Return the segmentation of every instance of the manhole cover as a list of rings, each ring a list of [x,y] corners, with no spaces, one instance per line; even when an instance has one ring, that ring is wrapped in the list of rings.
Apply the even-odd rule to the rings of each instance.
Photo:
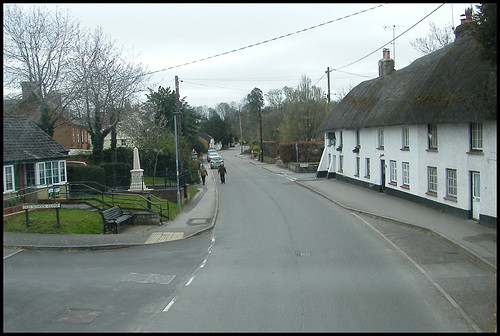
[[[83,323],[88,323],[92,322],[95,318],[101,314],[101,311],[93,310],[83,310],[73,309],[69,309],[54,320],[56,322],[60,322]]]

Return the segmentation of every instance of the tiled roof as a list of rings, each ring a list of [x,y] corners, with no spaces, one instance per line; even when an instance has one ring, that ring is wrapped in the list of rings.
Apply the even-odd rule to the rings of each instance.
[[[497,89],[496,72],[490,67],[488,62],[479,60],[478,55],[479,46],[470,33],[466,32],[451,44],[431,54],[421,57],[405,68],[359,84],[335,107],[325,120],[321,128],[322,132],[338,129],[357,129],[365,127],[379,127],[399,125],[451,123],[465,123],[478,121],[497,120]]]
[[[3,164],[10,163],[42,160],[49,159],[62,159],[68,156],[68,151],[60,144],[54,140],[33,122],[28,119],[19,117],[13,117],[3,116]]]

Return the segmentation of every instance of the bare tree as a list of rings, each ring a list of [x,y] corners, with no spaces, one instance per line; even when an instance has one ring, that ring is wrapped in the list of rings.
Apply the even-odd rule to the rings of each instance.
[[[424,38],[418,38],[411,42],[410,43],[415,50],[425,55],[433,52],[453,42],[454,40],[454,33],[452,25],[441,28],[437,27],[435,23],[431,22],[429,23],[430,29],[430,33]]]
[[[123,120],[126,109],[126,105],[141,88],[141,85],[147,80],[147,71],[140,65],[135,64],[124,57],[122,51],[115,48],[114,43],[99,28],[92,32],[88,32],[80,34],[74,71],[73,83],[80,93],[78,102],[80,110],[84,111],[82,117],[86,124],[92,140],[94,161],[99,162],[103,159],[103,152],[104,138],[111,132],[116,129],[117,124]]]
[[[20,82],[28,82],[35,87],[34,93],[40,108],[39,124],[44,131],[52,136],[63,111],[73,98],[72,91],[67,89],[69,65],[72,61],[72,54],[74,50],[75,37],[79,29],[79,24],[68,15],[57,10],[53,12],[47,10],[41,6],[32,6],[28,12],[15,5],[4,5],[4,45],[3,49],[4,71],[4,88],[12,90],[18,89]],[[59,99],[53,99],[57,95]]]
[[[319,128],[327,115],[328,111],[327,103],[320,87],[311,86],[311,80],[304,75],[297,89],[285,87],[283,91],[285,95],[284,108],[284,112],[285,116],[283,121],[280,126],[280,132],[283,141],[307,141],[316,139],[320,135]]]

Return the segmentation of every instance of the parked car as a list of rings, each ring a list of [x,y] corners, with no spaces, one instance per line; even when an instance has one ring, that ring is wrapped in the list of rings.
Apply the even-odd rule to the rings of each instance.
[[[223,157],[216,155],[218,156],[212,156],[211,159],[210,164],[210,168],[213,169],[218,168],[221,164],[225,163],[224,162],[222,158]]]
[[[209,163],[214,156],[218,156],[220,155],[216,152],[211,152],[207,154],[207,163],[208,161]]]
[[[213,148],[209,148],[207,152],[207,160],[209,163],[210,158],[209,158],[211,154],[217,154],[217,151]]]
[[[87,164],[85,162],[81,161],[67,161],[67,164],[70,165],[80,165],[87,166]]]

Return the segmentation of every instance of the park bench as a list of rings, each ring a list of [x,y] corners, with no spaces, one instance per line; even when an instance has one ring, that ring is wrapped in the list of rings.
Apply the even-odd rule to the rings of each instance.
[[[130,214],[125,214],[119,205],[100,212],[103,219],[103,234],[105,234],[108,228],[111,232],[113,229],[116,235],[118,233],[117,228],[118,224],[122,225],[121,224],[130,219],[132,219],[131,223],[133,226],[133,216]]]

